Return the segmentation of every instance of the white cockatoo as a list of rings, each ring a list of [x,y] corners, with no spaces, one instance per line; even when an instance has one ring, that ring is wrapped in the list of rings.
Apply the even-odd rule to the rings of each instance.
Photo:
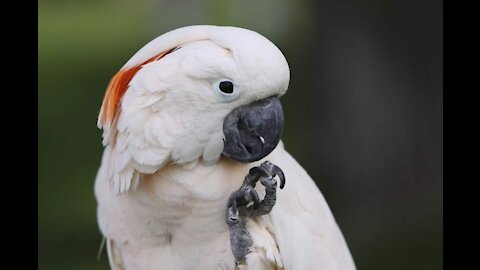
[[[283,114],[279,99],[287,90],[289,82],[289,67],[283,54],[272,42],[254,31],[233,27],[199,25],[180,28],[161,35],[144,46],[129,60],[111,80],[104,98],[97,125],[103,129],[104,155],[95,181],[95,193],[98,204],[97,212],[99,227],[106,240],[111,269],[277,269],[294,270],[317,269],[355,269],[354,262],[341,232],[324,198],[312,179],[285,149],[280,139],[283,127]],[[281,180],[278,192],[275,175]]]

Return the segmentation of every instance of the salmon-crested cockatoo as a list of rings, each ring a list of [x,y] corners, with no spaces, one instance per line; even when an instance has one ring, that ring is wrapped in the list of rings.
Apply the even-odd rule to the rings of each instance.
[[[283,113],[279,99],[287,90],[290,76],[288,63],[281,51],[270,41],[254,31],[234,27],[200,25],[180,28],[161,35],[144,46],[125,64],[111,80],[104,98],[97,125],[103,129],[104,155],[95,181],[95,193],[98,204],[97,214],[100,229],[106,240],[109,260],[112,269],[186,269],[264,269],[311,270],[356,269],[343,236],[324,198],[312,179],[285,149],[280,139],[283,127]]]

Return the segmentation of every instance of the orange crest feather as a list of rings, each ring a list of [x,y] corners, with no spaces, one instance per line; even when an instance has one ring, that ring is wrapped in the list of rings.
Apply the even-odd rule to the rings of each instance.
[[[103,127],[107,123],[112,123],[113,119],[116,117],[119,112],[120,107],[120,103],[128,87],[131,80],[138,71],[145,65],[149,63],[160,59],[174,50],[175,48],[170,50],[162,52],[159,54],[136,66],[122,70],[115,74],[110,81],[106,91],[101,110],[101,117],[100,122]]]

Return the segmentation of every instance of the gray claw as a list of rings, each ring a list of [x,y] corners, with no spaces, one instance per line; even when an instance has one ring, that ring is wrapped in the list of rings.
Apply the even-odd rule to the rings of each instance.
[[[267,176],[268,177],[273,177],[278,176],[280,180],[280,188],[283,189],[285,185],[286,181],[286,180],[285,176],[283,172],[279,167],[268,161],[264,161],[260,166],[261,167],[255,167],[251,169],[251,171],[254,169],[259,169],[254,171],[262,171],[263,175]]]
[[[259,167],[254,167],[249,170],[249,175],[256,177],[254,178],[264,177],[268,177],[272,174],[268,171],[269,170],[263,167],[265,166],[257,166]]]
[[[232,201],[231,210],[233,214],[237,214],[236,213],[238,214],[237,204],[236,200],[234,200]]]
[[[276,190],[277,184],[276,175],[280,180],[280,188],[282,189],[285,185],[285,176],[282,170],[277,166],[265,160],[260,166],[251,168],[246,176],[242,185],[239,189],[231,194],[227,206],[227,222],[230,232],[230,242],[233,253],[237,262],[244,262],[248,253],[250,252],[249,248],[253,245],[253,241],[246,227],[246,219],[268,214],[272,209],[276,201]],[[254,188],[259,180],[265,188],[265,195],[261,202]],[[240,212],[238,207],[241,207]]]
[[[238,223],[239,221],[239,215],[238,210],[236,205],[236,201],[233,201],[231,206],[229,207],[228,207],[226,215],[226,222],[229,227],[234,225]]]
[[[282,170],[277,166],[272,164],[272,170],[273,174],[279,177],[280,181],[280,189],[283,189],[285,185],[286,181],[285,175],[284,174]]]

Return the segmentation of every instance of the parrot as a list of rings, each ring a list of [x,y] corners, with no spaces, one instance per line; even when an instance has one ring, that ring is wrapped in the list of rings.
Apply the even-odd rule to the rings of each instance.
[[[205,25],[192,25],[171,30],[157,37],[138,50],[110,80],[103,98],[97,123],[102,132],[103,153],[94,186],[98,227],[105,240],[109,264],[112,270],[129,269],[223,269],[346,270],[357,269],[345,239],[322,193],[308,173],[287,151],[281,138],[284,127],[284,117],[280,99],[286,92],[290,81],[290,68],[284,55],[278,47],[264,36],[252,30],[231,26]]]

